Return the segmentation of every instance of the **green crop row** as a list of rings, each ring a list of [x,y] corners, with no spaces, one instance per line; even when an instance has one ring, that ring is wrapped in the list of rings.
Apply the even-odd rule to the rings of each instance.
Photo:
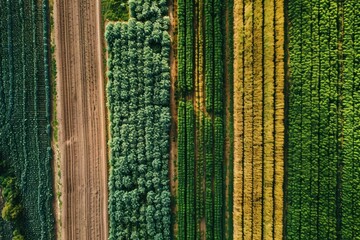
[[[206,159],[205,168],[205,207],[205,212],[206,234],[206,239],[213,239],[214,235],[214,203],[213,180],[213,174],[214,168],[213,149],[214,143],[213,128],[213,124],[210,118],[205,118],[205,134],[204,138],[205,144],[205,161]]]
[[[360,149],[359,141],[360,135],[359,120],[360,116],[359,105],[360,107],[359,79],[359,69],[360,43],[359,38],[360,34],[359,29],[360,21],[359,17],[360,15],[359,10],[360,4],[356,1],[344,1],[343,6],[343,12],[344,16],[343,29],[344,33],[343,38],[343,71],[342,94],[343,126],[342,176],[341,185],[342,226],[341,230],[342,239],[356,239],[360,234],[360,225],[359,221],[360,213],[359,205],[360,195],[360,178],[359,171]]]
[[[186,235],[187,233],[186,239],[195,239],[196,226],[195,195],[195,144],[194,146],[195,138],[195,121],[194,108],[191,101],[186,102],[186,156],[187,154],[186,163],[186,196]]]
[[[205,89],[205,98],[206,96],[205,102],[206,110],[211,113],[215,112],[213,104],[214,102],[214,65],[215,61],[214,50],[214,19],[213,21],[214,14],[213,10],[214,6],[214,0],[205,0],[204,2],[205,32]]]
[[[195,62],[194,55],[194,29],[193,25],[194,19],[194,0],[186,0],[186,18],[185,16],[186,22],[186,39],[185,37],[186,45],[186,91],[189,93],[193,91],[194,87],[194,60]]]
[[[223,213],[224,211],[224,186],[225,188],[224,181],[223,173],[224,157],[224,147],[223,143],[225,142],[224,131],[224,123],[222,117],[216,117],[214,121],[214,181],[214,240],[220,240],[224,238],[224,223],[225,221]]]
[[[108,104],[110,112],[111,132],[111,147],[109,187],[109,212],[110,234],[109,239],[170,239],[170,197],[168,171],[170,114],[169,103],[170,75],[169,63],[170,39],[167,32],[169,23],[165,18],[158,19],[154,22],[144,22],[131,18],[128,23],[108,24],[106,31],[106,37],[109,55],[108,64],[108,76],[109,80],[107,88]]]
[[[183,96],[192,92],[194,87],[194,51],[194,29],[193,25],[194,19],[194,5],[193,0],[180,0],[178,3],[178,44],[177,48],[178,54],[177,53],[178,59],[178,90],[180,95]]]
[[[49,52],[48,0],[38,1],[23,0],[15,1],[9,1],[1,0],[0,18],[4,20],[0,22],[1,42],[2,47],[0,51],[1,66],[0,77],[0,101],[1,108],[0,121],[1,149],[5,159],[15,173],[20,182],[21,197],[24,207],[22,220],[23,230],[26,239],[52,239],[54,235],[54,221],[52,211],[52,184],[51,167],[52,153],[51,149],[50,110],[51,97],[50,93]],[[9,233],[0,232],[1,235],[8,236]]]
[[[183,95],[186,91],[186,15],[185,0],[179,0],[178,3],[178,34],[177,47],[178,71],[177,88],[178,90],[180,95]]]
[[[178,110],[178,169],[178,195],[177,199],[178,199],[177,203],[178,207],[178,239],[186,239],[186,224],[185,226],[186,218],[186,188],[187,186],[186,181],[187,177],[186,168],[186,105],[184,101],[179,101]]]

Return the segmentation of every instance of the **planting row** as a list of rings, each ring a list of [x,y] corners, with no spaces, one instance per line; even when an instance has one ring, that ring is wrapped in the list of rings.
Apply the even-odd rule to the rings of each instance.
[[[204,236],[209,239],[224,239],[224,233],[224,200],[224,146],[225,142],[224,109],[224,89],[223,39],[224,34],[222,17],[223,9],[223,1],[199,1],[181,0],[178,4],[178,67],[177,91],[179,99],[178,110],[178,182],[179,186],[178,197],[179,210],[178,215],[178,239],[199,239]],[[206,231],[201,225],[202,220],[206,225]]]

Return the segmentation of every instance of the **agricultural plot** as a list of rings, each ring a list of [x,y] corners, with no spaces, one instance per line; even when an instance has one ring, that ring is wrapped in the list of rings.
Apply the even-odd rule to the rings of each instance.
[[[49,34],[48,1],[32,1],[28,0],[12,1],[0,0],[0,7],[0,94],[0,146],[1,158],[14,174],[17,180],[19,191],[19,198],[23,206],[19,227],[21,234],[27,239],[54,239],[54,221],[52,207],[53,198],[51,164],[52,157],[50,123],[50,79],[49,66],[50,62],[49,47]],[[10,239],[15,226],[4,221],[0,217],[0,239]]]
[[[283,235],[283,170],[284,160],[283,156],[284,136],[284,47],[284,1],[275,0],[255,1],[246,0],[234,2],[234,139],[234,208],[233,213],[234,239],[281,239]]]
[[[60,0],[52,1],[54,8],[54,37],[50,38],[49,0],[0,0],[0,239],[34,240],[69,239],[243,240],[252,239],[358,239],[360,235],[360,86],[360,0],[295,0]],[[52,137],[57,147],[56,168],[52,169]],[[57,171],[57,200],[53,199],[53,170]],[[51,127],[51,112],[59,125]],[[103,58],[107,57],[106,79]],[[55,40],[50,53],[49,39]]]
[[[226,203],[225,189],[225,138],[226,134],[225,121],[225,100],[224,47],[225,23],[222,16],[227,6],[224,2],[215,0],[203,1],[181,0],[177,2],[178,30],[177,40],[178,74],[177,82],[178,112],[178,182],[177,203],[178,207],[177,218],[178,239],[225,239],[225,210]]]
[[[359,131],[357,118],[359,117],[358,105],[359,99],[358,87],[359,55],[359,1],[334,2],[329,0],[317,1],[308,0],[300,2],[294,1],[289,2],[289,36],[290,72],[289,111],[288,119],[289,125],[288,168],[287,174],[288,178],[287,197],[286,235],[288,239],[355,239],[360,233],[359,210],[358,206],[359,196],[359,152],[358,139]]]
[[[110,111],[111,133],[111,149],[109,187],[109,218],[110,230],[109,239],[170,239],[171,214],[170,209],[169,170],[168,171],[169,149],[170,112],[169,102],[170,96],[170,70],[169,66],[170,40],[168,32],[169,19],[165,16],[167,12],[166,1],[153,1],[151,8],[148,0],[142,9],[137,7],[141,5],[143,1],[133,1],[130,6],[131,16],[127,23],[112,23],[107,26],[106,35],[109,56],[108,63],[108,76],[109,80],[107,88],[108,106]]]

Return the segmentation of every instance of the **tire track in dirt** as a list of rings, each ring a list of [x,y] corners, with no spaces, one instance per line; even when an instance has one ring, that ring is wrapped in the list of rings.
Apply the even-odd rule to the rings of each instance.
[[[107,239],[108,233],[107,206],[107,158],[104,83],[102,53],[102,42],[100,1],[82,0],[55,1],[54,10],[56,51],[56,58],[58,66],[58,83],[57,88],[58,96],[59,144],[61,156],[61,168],[63,185],[62,192],[63,197],[61,234],[64,239]]]

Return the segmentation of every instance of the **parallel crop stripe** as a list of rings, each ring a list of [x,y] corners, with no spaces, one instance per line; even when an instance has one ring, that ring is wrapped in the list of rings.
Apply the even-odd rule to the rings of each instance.
[[[302,162],[302,155],[301,127],[302,120],[301,116],[302,110],[302,70],[301,72],[302,57],[301,53],[302,49],[302,30],[301,28],[303,24],[302,9],[302,2],[298,1],[291,1],[289,4],[289,20],[291,24],[288,31],[292,33],[289,36],[290,69],[289,104],[289,131],[288,168],[287,205],[287,215],[286,234],[289,239],[299,239],[300,237],[299,225],[301,217],[301,197],[300,190],[302,186],[301,177],[300,179],[301,173],[295,169],[302,169],[301,160]]]
[[[338,65],[337,58],[338,54],[337,45],[337,3],[329,0],[329,47],[329,74],[328,76],[329,88],[329,144],[328,167],[326,173],[328,177],[327,179],[328,191],[326,196],[328,201],[326,202],[329,207],[327,215],[329,219],[328,224],[328,239],[332,239],[336,238],[336,230],[337,220],[336,213],[337,205],[335,204],[336,200],[336,192],[337,178],[336,180],[337,172],[337,160],[338,162],[337,149],[338,140],[337,131],[337,104],[338,100],[337,87]]]
[[[255,0],[253,7],[254,14],[253,25],[253,91],[253,110],[252,114],[253,128],[253,146],[252,144],[253,152],[253,174],[252,172],[253,186],[252,200],[253,206],[253,239],[262,239],[262,216],[263,206],[262,195],[263,183],[262,179],[263,169],[263,100],[263,46],[263,7],[262,0]]]
[[[186,173],[185,171],[186,177],[186,235],[186,239],[195,239],[195,230],[196,232],[195,225],[196,227],[195,220],[195,177],[195,151],[194,142],[195,126],[194,109],[193,105],[191,101],[187,101],[186,104]]]
[[[275,43],[274,28],[274,0],[265,0],[264,3],[264,87],[264,114],[263,118],[264,128],[264,167],[263,172],[264,176],[263,189],[263,235],[264,239],[273,239],[273,233],[274,197],[273,193],[274,177],[274,142],[275,138],[274,127],[275,123],[274,114],[275,114],[274,107],[274,82],[274,71],[275,67],[274,56],[275,49],[274,47]]]
[[[310,142],[310,177],[309,181],[310,185],[310,194],[309,198],[310,212],[310,217],[312,224],[310,224],[309,233],[310,236],[318,236],[318,228],[319,220],[318,216],[319,202],[317,198],[313,199],[312,196],[318,195],[319,187],[319,166],[320,162],[319,153],[320,149],[319,142],[319,128],[320,118],[319,105],[320,95],[319,97],[320,89],[320,67],[319,36],[319,10],[318,1],[311,0],[311,9],[310,14],[311,18],[311,22],[310,26],[311,30],[311,62],[309,66],[311,67],[310,74],[311,77],[310,82],[310,87],[311,105],[309,110],[310,116],[310,135],[311,133]]]
[[[253,237],[253,200],[252,196],[253,186],[253,154],[252,150],[253,142],[253,120],[252,116],[253,108],[253,55],[252,45],[253,33],[253,2],[249,0],[245,0],[245,27],[244,66],[244,139],[244,183],[243,181],[244,187],[244,210],[243,214],[244,218],[244,239],[249,239]]]
[[[274,104],[275,108],[275,148],[274,146],[275,152],[274,159],[275,163],[274,203],[274,239],[281,239],[283,236],[283,216],[284,208],[283,204],[284,192],[283,188],[284,180],[284,136],[285,132],[284,125],[285,112],[284,108],[285,102],[284,90],[285,84],[285,70],[284,63],[285,59],[284,52],[285,37],[284,24],[285,19],[284,10],[284,0],[275,0],[275,51],[276,52],[275,57],[276,68],[275,73],[275,100]]]
[[[243,157],[244,151],[243,146],[244,142],[243,138],[244,130],[243,126],[244,122],[243,106],[244,80],[243,76],[244,74],[243,55],[244,47],[244,18],[243,9],[244,2],[240,0],[238,1],[234,1],[234,97],[234,168],[234,191],[233,195],[234,199],[233,220],[234,235],[233,239],[243,239],[243,184],[244,186],[243,177]]]
[[[181,101],[180,100],[178,108],[178,204],[179,208],[178,213],[178,228],[179,226],[178,235],[179,239],[186,239],[186,224],[185,226],[186,220],[186,182],[186,122],[185,115],[186,107],[185,102]]]
[[[360,227],[358,223],[358,219],[355,214],[358,210],[359,193],[356,190],[359,183],[358,170],[356,167],[356,163],[358,159],[355,149],[356,142],[354,141],[359,131],[355,127],[356,122],[358,122],[358,117],[355,113],[354,95],[355,87],[358,83],[355,80],[355,72],[354,74],[355,65],[354,34],[359,34],[354,31],[355,24],[357,24],[358,19],[355,18],[355,13],[354,8],[356,1],[344,1],[344,40],[343,44],[344,62],[343,106],[343,114],[344,120],[343,124],[344,128],[343,155],[342,182],[342,237],[345,239],[354,239],[359,236],[360,231]]]
[[[330,204],[329,199],[329,192],[335,192],[329,184],[329,179],[334,177],[334,171],[329,177],[329,170],[333,165],[333,159],[330,155],[331,148],[334,148],[330,141],[330,121],[334,121],[331,119],[330,102],[331,95],[330,88],[330,81],[334,80],[329,78],[330,68],[330,60],[329,37],[331,28],[336,26],[331,26],[329,21],[330,13],[329,9],[330,5],[330,1],[320,1],[319,10],[319,38],[318,42],[319,46],[319,60],[320,64],[319,73],[319,150],[319,183],[318,181],[319,186],[318,193],[320,195],[318,208],[319,228],[318,235],[320,239],[333,239],[337,237],[334,234],[336,225],[333,213],[335,212],[335,204]]]

